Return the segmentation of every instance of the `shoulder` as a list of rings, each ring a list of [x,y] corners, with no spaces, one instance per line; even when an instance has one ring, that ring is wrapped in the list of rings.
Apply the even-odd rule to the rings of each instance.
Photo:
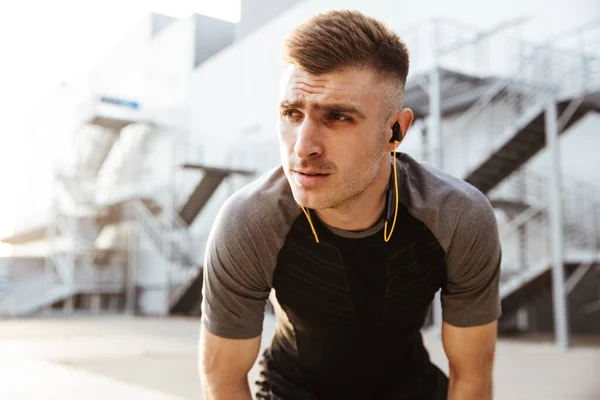
[[[238,339],[255,337],[261,333],[265,304],[273,284],[273,275],[279,253],[289,230],[299,212],[282,169],[278,168],[270,171],[237,191],[224,202],[218,213],[207,240],[204,262],[202,316],[203,324],[209,331],[218,336]]]
[[[207,262],[222,259],[226,256],[231,259],[231,264],[243,259],[243,264],[252,264],[270,270],[274,268],[277,255],[284,243],[285,239],[295,220],[300,215],[301,210],[294,199],[283,169],[279,167],[268,172],[238,190],[225,201],[219,210],[209,234],[206,250]],[[270,281],[270,273],[266,278]]]
[[[453,237],[463,234],[468,234],[474,230],[497,229],[494,211],[488,199],[482,192],[472,185],[435,167],[430,164],[417,161],[405,154],[401,154],[398,161],[399,167],[402,171],[401,178],[400,200],[408,209],[411,214],[426,224],[439,241],[443,248],[447,251]]]
[[[234,192],[222,205],[217,216],[217,222],[221,224],[242,226],[264,229],[272,228],[282,224],[290,224],[299,215],[300,209],[295,202],[288,182],[282,168],[278,167],[267,172],[250,183]]]

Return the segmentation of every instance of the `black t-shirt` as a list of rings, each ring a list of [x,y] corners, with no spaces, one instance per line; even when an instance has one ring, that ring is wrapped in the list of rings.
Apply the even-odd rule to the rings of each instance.
[[[372,394],[389,390],[401,393],[407,398],[422,398],[425,383],[435,370],[422,343],[420,331],[434,295],[441,288],[444,321],[456,326],[474,326],[492,322],[501,315],[498,288],[501,254],[495,217],[488,199],[475,188],[426,164],[422,164],[401,153],[397,161],[400,208],[394,232],[389,242],[384,242],[383,221],[363,232],[349,232],[326,226],[313,213],[312,218],[320,240],[316,242],[306,217],[294,200],[282,169],[278,168],[235,194],[221,208],[207,242],[202,324],[213,334],[228,338],[252,338],[261,333],[266,299],[271,295],[277,318],[276,332],[271,348],[272,366],[287,379],[322,399],[333,398],[332,393],[346,393],[353,398],[377,398]]]
[[[380,388],[398,388],[408,399],[422,392],[424,383],[434,371],[422,343],[420,331],[435,293],[444,283],[444,251],[426,226],[408,213],[405,207],[401,205],[395,230],[389,243],[383,241],[383,226],[379,224],[364,237],[343,237],[332,231],[313,216],[315,227],[319,233],[320,244],[316,244],[306,219],[296,219],[279,254],[274,279],[278,319],[290,325],[288,329],[277,330],[271,351],[273,366],[283,375],[323,399],[343,393],[354,396],[345,398],[370,398]]]

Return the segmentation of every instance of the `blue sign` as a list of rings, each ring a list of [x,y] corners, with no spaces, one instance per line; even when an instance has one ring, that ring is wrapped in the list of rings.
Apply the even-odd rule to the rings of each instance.
[[[136,110],[140,109],[139,108],[139,103],[134,101],[130,101],[121,99],[114,98],[102,96],[100,98],[100,102],[130,108]]]

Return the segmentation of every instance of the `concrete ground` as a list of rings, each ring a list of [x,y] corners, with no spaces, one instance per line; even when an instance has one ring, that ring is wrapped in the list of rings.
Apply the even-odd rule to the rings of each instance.
[[[14,400],[33,399],[90,400],[123,399],[174,400],[188,399],[201,400],[202,396],[197,376],[197,348],[199,320],[180,318],[136,318],[113,316],[73,316],[69,317],[42,317],[37,319],[0,321],[0,399]],[[495,372],[496,400],[600,400],[600,345],[597,338],[585,341],[566,352],[557,350],[550,340],[499,340]],[[447,364],[440,341],[431,335],[426,335],[425,339],[433,361],[446,371]],[[263,347],[268,343],[273,331],[273,319],[267,316],[263,338]],[[250,374],[255,377],[256,369]]]

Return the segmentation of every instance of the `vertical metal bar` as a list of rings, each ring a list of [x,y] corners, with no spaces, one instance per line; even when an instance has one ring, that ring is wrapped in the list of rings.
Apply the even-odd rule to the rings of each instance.
[[[132,215],[132,223],[129,229],[129,253],[127,271],[125,301],[126,304],[125,308],[127,313],[133,315],[135,314],[136,292],[136,275],[137,253],[138,236],[137,231],[136,216]],[[131,207],[130,212],[134,213],[133,207]]]
[[[67,272],[68,276],[67,278],[70,286],[73,287],[75,282],[75,271],[77,262],[77,258],[79,247],[79,243],[78,239],[80,234],[78,224],[78,217],[74,214],[69,217],[71,224],[71,235],[72,233],[71,242],[72,246],[71,249],[69,261],[69,267]]]
[[[525,224],[520,226],[518,230],[519,246],[519,267],[520,271],[524,271],[527,266],[528,257],[527,256],[528,243],[527,232],[527,227]],[[517,173],[518,185],[518,197],[520,201],[524,204],[529,204],[527,198],[527,193],[529,189],[527,185],[527,177],[526,172],[524,168],[520,168]]]
[[[169,314],[169,302],[171,287],[171,277],[175,269],[173,253],[174,235],[175,228],[174,224],[175,220],[175,192],[176,160],[176,138],[173,131],[169,133],[173,134],[169,137],[170,147],[170,181],[168,184],[171,194],[167,198],[166,213],[167,220],[163,232],[163,239],[165,264],[166,268],[164,272],[165,274],[165,284],[164,289],[166,293],[165,300],[165,305],[163,311],[164,316]]]
[[[443,151],[443,137],[441,119],[441,95],[440,72],[439,66],[435,65],[430,72],[429,77],[429,97],[430,119],[430,142],[432,145],[431,154],[433,158],[433,164],[438,168],[443,169],[444,160]]]
[[[550,202],[550,213],[552,276],[555,335],[556,345],[563,350],[569,346],[569,338],[568,319],[565,284],[565,276],[563,263],[564,259],[563,249],[564,245],[562,223],[561,182],[560,152],[558,138],[558,126],[557,107],[554,99],[549,99],[546,104],[545,123],[546,142],[550,159],[548,195]]]
[[[57,195],[53,194],[52,206],[51,211],[51,218],[47,233],[49,249],[45,259],[45,266],[44,270],[46,278],[49,280],[52,275],[52,267],[54,266],[55,262],[54,258],[56,249],[57,223],[58,214],[57,210],[56,201],[56,196]]]
[[[595,222],[596,214],[595,216],[594,200],[592,196],[591,191],[584,185],[582,185],[582,197],[584,212],[579,215],[586,216],[584,220],[586,248],[592,255],[595,250],[596,244]]]
[[[592,231],[594,232],[594,249],[596,254],[600,253],[600,207],[598,206],[600,203],[600,196],[597,196],[599,192],[594,189],[594,194],[592,198],[593,203],[592,214],[592,221],[593,227]]]
[[[422,139],[421,146],[422,146],[421,151],[421,156],[422,160],[429,162],[431,162],[430,158],[429,143],[427,124],[421,124],[421,141]]]
[[[441,91],[439,61],[439,42],[439,35],[437,21],[434,26],[434,35],[432,43],[433,53],[433,66],[430,72],[428,91],[429,89],[430,129],[429,141],[432,145],[430,149],[430,155],[435,162],[432,163],[442,170],[444,161],[443,152],[443,145],[441,101]],[[432,305],[433,317],[433,322],[436,333],[441,333],[442,319],[441,291],[437,291]]]

